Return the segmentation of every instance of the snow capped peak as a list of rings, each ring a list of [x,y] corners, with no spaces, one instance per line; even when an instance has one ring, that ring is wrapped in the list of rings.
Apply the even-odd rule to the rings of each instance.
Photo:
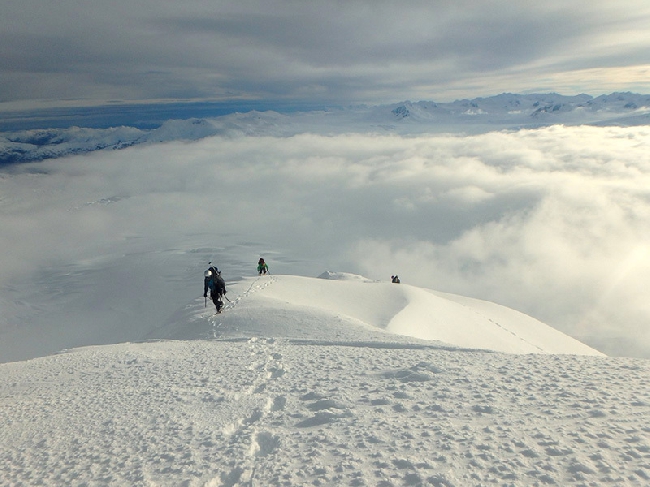
[[[614,93],[597,97],[587,95],[565,96],[558,94],[516,94],[505,93],[491,97],[458,100],[442,104],[434,101],[405,102],[371,107],[363,106],[317,111],[282,114],[273,111],[237,113],[211,118],[170,119],[153,129],[139,129],[131,127],[118,127],[103,129],[93,129],[74,127],[66,129],[26,130],[0,134],[0,164],[48,159],[97,150],[125,148],[136,144],[170,142],[176,140],[195,140],[215,136],[288,136],[304,133],[318,133],[327,134],[347,132],[364,133],[376,132],[378,127],[385,132],[400,134],[446,132],[455,130],[481,132],[556,124],[639,125],[648,123],[647,113],[650,108],[650,96],[630,93]]]

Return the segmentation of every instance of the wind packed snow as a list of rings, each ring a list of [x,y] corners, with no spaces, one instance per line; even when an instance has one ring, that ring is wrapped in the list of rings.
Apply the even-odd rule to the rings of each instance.
[[[374,281],[350,274],[329,272],[315,278],[279,275],[248,277],[229,283],[225,313],[215,314],[211,303],[199,298],[187,304],[174,321],[155,331],[154,341],[82,348],[46,357],[0,365],[0,481],[1,485],[280,486],[325,485],[375,486],[584,485],[647,485],[650,481],[650,367],[645,359],[609,358],[525,315],[496,305],[401,284]],[[484,327],[496,336],[487,351],[479,330]]]

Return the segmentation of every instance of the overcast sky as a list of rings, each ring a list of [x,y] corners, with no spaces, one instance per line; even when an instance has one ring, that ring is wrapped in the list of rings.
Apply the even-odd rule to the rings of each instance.
[[[504,0],[360,0],[356,1],[252,0],[114,0],[108,1],[85,0],[0,0],[0,109],[28,108],[44,104],[97,104],[120,101],[253,99],[322,101],[335,104],[361,102],[375,104],[411,99],[443,101],[508,92],[545,92],[602,94],[617,91],[650,92],[650,3],[646,0],[550,0],[540,1]]]

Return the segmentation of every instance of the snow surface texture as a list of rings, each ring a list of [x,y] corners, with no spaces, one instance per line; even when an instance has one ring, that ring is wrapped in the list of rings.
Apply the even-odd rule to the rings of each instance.
[[[218,315],[200,299],[188,304],[176,322],[155,331],[158,338],[187,338],[83,348],[52,356],[0,365],[0,481],[1,485],[286,486],[319,485],[434,486],[499,485],[647,485],[650,480],[650,364],[644,359],[608,358],[524,315],[492,304],[339,273],[325,273],[321,279],[271,275],[230,282],[225,312]],[[432,338],[423,301],[440,308],[460,340],[455,344],[400,335],[414,333],[400,318],[404,313],[423,321],[419,332]],[[501,346],[517,354],[471,349],[477,325],[491,325],[507,332],[499,335]]]

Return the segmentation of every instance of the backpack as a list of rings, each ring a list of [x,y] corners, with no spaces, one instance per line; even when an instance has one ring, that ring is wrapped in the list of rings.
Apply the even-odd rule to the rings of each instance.
[[[217,278],[219,275],[219,270],[214,267],[210,267],[204,274],[207,285],[211,292],[218,292]]]

